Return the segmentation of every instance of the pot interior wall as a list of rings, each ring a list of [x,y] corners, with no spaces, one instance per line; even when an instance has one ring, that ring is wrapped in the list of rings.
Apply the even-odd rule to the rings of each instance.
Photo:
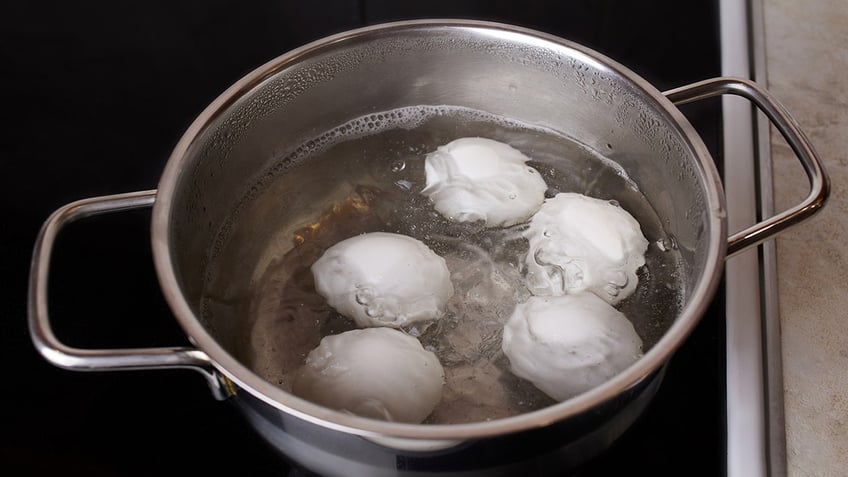
[[[400,27],[346,37],[303,49],[273,61],[234,88],[232,99],[221,103],[220,110],[209,116],[201,131],[182,156],[171,158],[182,162],[171,208],[169,230],[170,250],[183,293],[206,328],[227,351],[239,357],[250,344],[243,307],[228,306],[248,295],[272,248],[281,253],[294,246],[292,240],[265,226],[280,214],[297,215],[306,221],[322,212],[314,207],[320,197],[336,194],[341,198],[350,192],[332,180],[333,173],[318,168],[304,177],[314,185],[277,203],[245,212],[245,205],[270,182],[277,180],[299,164],[298,147],[353,118],[403,107],[422,105],[449,105],[467,107],[562,132],[621,165],[661,218],[665,232],[673,236],[683,261],[682,295],[685,299],[704,277],[705,251],[715,223],[709,215],[704,157],[699,158],[699,139],[688,136],[685,120],[644,91],[647,86],[605,59],[573,45],[519,32],[473,27],[427,25]],[[207,279],[218,281],[221,307],[202,306]],[[208,267],[216,262],[216,276],[210,279]]]

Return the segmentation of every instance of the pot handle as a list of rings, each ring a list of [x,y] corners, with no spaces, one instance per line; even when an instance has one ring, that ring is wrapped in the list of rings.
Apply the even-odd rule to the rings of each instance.
[[[733,255],[771,238],[783,231],[809,218],[823,207],[829,195],[830,189],[830,182],[824,166],[806,137],[788,111],[769,92],[753,81],[743,78],[721,77],[706,80],[664,92],[665,96],[675,104],[684,104],[725,94],[731,94],[743,97],[751,101],[765,114],[786,140],[801,163],[809,179],[810,191],[807,197],[799,204],[732,235],[728,238],[727,257]]]
[[[51,328],[47,302],[49,268],[55,238],[64,226],[81,218],[151,206],[155,202],[156,190],[148,190],[79,200],[68,204],[56,210],[44,223],[36,241],[31,266],[28,297],[28,318],[30,335],[36,349],[47,361],[60,368],[79,371],[95,371],[180,368],[198,371],[203,375],[216,399],[226,399],[231,390],[227,382],[219,377],[206,353],[194,348],[174,347],[127,349],[84,349],[68,346],[57,339]]]

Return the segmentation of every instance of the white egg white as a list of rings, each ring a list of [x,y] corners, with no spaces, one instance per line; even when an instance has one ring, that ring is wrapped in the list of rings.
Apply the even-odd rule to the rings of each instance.
[[[487,138],[470,137],[455,140],[428,154],[425,160],[426,186],[422,191],[432,202],[439,213],[455,222],[468,222],[483,221],[487,227],[511,226],[526,221],[542,204],[547,186],[537,170],[525,164],[530,158],[507,144]]]
[[[328,249],[311,267],[316,290],[339,313],[355,321],[360,327],[385,326],[400,328],[416,322],[437,319],[444,314],[446,304],[454,292],[445,260],[420,241],[404,235],[380,232],[373,232],[360,235],[341,241]]]
[[[431,413],[441,398],[444,381],[444,371],[436,355],[424,349],[418,340],[398,330],[390,328],[369,328],[349,331],[323,338],[319,346],[309,353],[304,366],[297,372],[292,385],[292,393],[314,403],[360,416],[389,421],[411,423],[420,423]]]
[[[529,241],[529,251],[525,259],[527,286],[534,295],[553,296],[584,291],[590,291],[614,306],[633,293],[638,283],[637,271],[644,263],[648,242],[642,233],[638,221],[616,203],[575,193],[560,193],[546,201],[532,219],[524,234]]]
[[[563,401],[598,386],[618,374],[642,356],[642,342],[630,321],[620,312],[594,294],[584,293],[551,297],[531,297],[525,302],[517,305],[503,332],[502,348],[509,361],[513,374],[529,381],[553,399]]]

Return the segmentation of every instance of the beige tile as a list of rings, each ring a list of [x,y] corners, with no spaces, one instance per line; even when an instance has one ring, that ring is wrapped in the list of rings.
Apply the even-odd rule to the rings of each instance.
[[[819,215],[809,222],[781,235],[777,240],[781,324],[782,331],[789,476],[848,476],[848,199],[848,73],[848,0],[764,0],[769,88],[793,114],[825,162],[832,180],[833,189],[830,201]],[[773,133],[772,138],[775,178],[776,207],[783,209],[799,201],[807,193],[807,182],[790,150],[779,136]]]

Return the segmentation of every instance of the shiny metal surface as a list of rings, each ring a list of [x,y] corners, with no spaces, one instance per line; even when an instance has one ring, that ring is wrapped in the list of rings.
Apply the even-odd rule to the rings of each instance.
[[[759,263],[756,250],[749,250],[727,261],[725,276],[727,284],[725,337],[726,349],[725,381],[726,385],[726,470],[728,477],[765,476],[767,471],[767,448],[764,436],[766,416],[764,410],[763,347],[761,322],[762,306],[759,299],[762,288],[759,279]],[[724,168],[724,178],[727,197],[736,207],[728,213],[729,229],[737,232],[757,222],[755,148],[751,129],[753,114],[751,104],[738,96],[723,96],[721,100],[722,108]],[[722,74],[750,77],[749,65],[747,4],[743,0],[722,0],[721,7]]]
[[[829,195],[830,185],[828,176],[821,161],[809,141],[786,109],[763,88],[753,81],[743,78],[716,78],[703,81],[666,92],[667,97],[678,105],[727,94],[740,96],[750,100],[767,116],[792,148],[808,176],[810,184],[810,191],[807,197],[798,205],[734,234],[729,238],[728,249],[728,257],[758,244],[795,225],[810,217],[823,207]]]
[[[727,477],[745,476],[786,476],[786,453],[783,400],[781,343],[777,293],[776,248],[773,240],[767,240],[755,249],[750,249],[727,261],[725,276],[727,293],[726,304],[726,368],[733,371],[726,373],[726,473]],[[764,113],[754,114],[750,104],[741,98],[727,96],[722,98],[724,133],[724,178],[727,200],[735,205],[728,212],[729,230],[740,230],[757,221],[758,217],[770,217],[774,215],[772,190],[769,121]],[[758,0],[721,0],[722,75],[747,77],[761,84],[766,84],[762,2]]]
[[[772,240],[764,242],[760,248],[761,290],[763,340],[764,378],[766,428],[765,435],[769,477],[781,477],[787,475],[786,435],[784,401],[782,343],[778,293],[777,252],[776,242]],[[758,182],[760,211],[761,217],[774,215],[774,198],[770,123],[763,113],[758,113],[754,118],[754,132],[759,178]],[[749,0],[749,15],[751,70],[750,78],[762,85],[767,85],[764,5],[762,0]]]
[[[231,400],[256,430],[278,451],[311,471],[326,477],[419,475],[509,477],[517,475],[560,476],[602,452],[636,420],[650,403],[661,384],[666,370],[666,366],[624,393],[620,399],[601,403],[593,413],[585,413],[522,433],[506,434],[489,439],[470,439],[445,448],[428,450],[399,450],[394,446],[384,445],[351,433],[338,432],[315,425],[267,405],[248,393],[240,393]]]
[[[135,349],[83,349],[67,346],[54,335],[50,322],[48,306],[48,283],[52,250],[56,237],[64,226],[76,220],[103,214],[151,206],[155,199],[156,191],[152,190],[85,199],[68,204],[55,211],[45,222],[36,241],[32,260],[28,301],[30,335],[37,350],[49,362],[61,368],[80,371],[115,371],[145,369],[190,369],[201,373],[206,379],[214,396],[220,400],[227,397],[207,355],[200,350],[182,347],[170,347]]]

